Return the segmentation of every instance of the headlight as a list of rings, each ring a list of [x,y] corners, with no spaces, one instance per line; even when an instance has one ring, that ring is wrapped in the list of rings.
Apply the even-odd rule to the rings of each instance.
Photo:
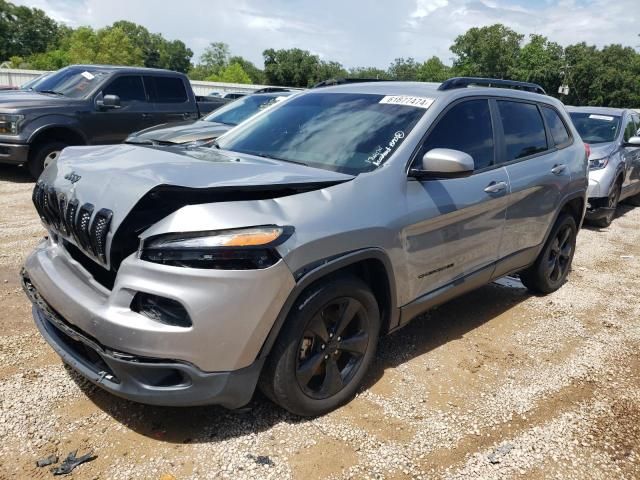
[[[591,170],[595,170],[605,168],[608,163],[609,157],[603,157],[605,158],[595,159],[590,159],[589,162],[589,169]]]
[[[24,115],[10,114],[0,114],[0,134],[17,135],[19,132],[21,124],[24,118]]]
[[[229,230],[167,234],[152,237],[141,242],[139,253],[140,259],[160,264],[192,268],[236,270],[259,269],[266,268],[276,263],[280,258],[274,247],[280,244],[290,237],[293,232],[293,227],[265,226]]]

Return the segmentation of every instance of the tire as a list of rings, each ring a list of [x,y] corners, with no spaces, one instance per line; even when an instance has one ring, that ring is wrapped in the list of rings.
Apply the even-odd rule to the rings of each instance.
[[[607,207],[614,209],[604,217],[590,221],[591,224],[597,227],[602,228],[606,228],[610,226],[612,222],[615,217],[616,209],[618,205],[621,192],[621,181],[616,181],[609,194],[607,198]]]
[[[378,342],[381,322],[377,301],[368,286],[356,277],[342,276],[319,282],[303,293],[292,309],[273,347],[261,376],[259,385],[262,392],[275,403],[294,414],[306,417],[322,415],[342,405],[351,399],[356,392],[373,360]]]
[[[637,194],[633,196],[626,199],[625,202],[633,206],[640,206],[640,194]]]
[[[574,218],[567,213],[561,213],[553,228],[549,237],[538,257],[533,265],[520,273],[520,278],[523,284],[532,292],[538,294],[549,294],[559,289],[565,282],[569,272],[575,251],[577,228]]]
[[[27,165],[29,172],[36,181],[44,169],[49,163],[57,158],[62,150],[69,145],[62,142],[53,141],[36,146],[30,155]]]

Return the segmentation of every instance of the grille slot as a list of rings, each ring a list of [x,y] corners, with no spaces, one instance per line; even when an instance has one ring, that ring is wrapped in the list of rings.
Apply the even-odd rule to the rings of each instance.
[[[93,257],[99,259],[103,264],[107,263],[106,241],[110,228],[113,215],[113,211],[102,208],[94,215],[95,207],[90,203],[80,204],[77,199],[68,200],[64,194],[60,194],[52,187],[39,181],[35,186],[32,195],[32,200],[39,215],[44,223],[68,238],[72,238],[81,250]]]

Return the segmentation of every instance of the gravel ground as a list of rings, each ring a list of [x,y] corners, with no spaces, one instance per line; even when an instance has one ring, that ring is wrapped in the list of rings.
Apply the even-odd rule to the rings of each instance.
[[[94,451],[98,459],[79,467],[71,476],[80,479],[214,479],[360,478],[383,479],[420,478],[588,478],[593,479],[640,478],[640,305],[638,301],[640,256],[640,208],[620,207],[619,216],[609,230],[582,229],[570,281],[552,296],[533,297],[514,280],[500,281],[437,308],[381,342],[378,359],[361,393],[347,406],[316,420],[298,420],[258,396],[246,410],[232,413],[216,407],[182,409],[141,406],[111,396],[89,385],[66,368],[38,335],[30,317],[30,307],[19,286],[17,274],[24,257],[44,233],[30,202],[32,184],[21,169],[0,166],[0,323],[0,479],[53,478],[48,468],[36,469],[35,460],[55,453],[63,458],[71,450]]]

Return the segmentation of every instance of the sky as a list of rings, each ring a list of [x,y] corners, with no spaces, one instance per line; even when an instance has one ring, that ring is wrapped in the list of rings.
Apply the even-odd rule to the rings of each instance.
[[[421,62],[434,55],[451,65],[452,55],[449,48],[456,37],[472,27],[503,23],[523,34],[540,33],[565,46],[583,41],[600,46],[617,42],[637,49],[640,45],[640,0],[314,0],[19,0],[9,0],[13,3],[42,9],[55,19],[73,27],[88,25],[97,28],[109,25],[117,20],[126,19],[143,25],[153,32],[161,33],[167,39],[180,39],[195,52],[194,62],[210,42],[219,41],[227,43],[233,55],[241,55],[262,68],[262,51],[267,48],[299,48],[308,50],[326,60],[335,60],[347,67],[370,66],[385,68],[397,57],[413,57]]]

